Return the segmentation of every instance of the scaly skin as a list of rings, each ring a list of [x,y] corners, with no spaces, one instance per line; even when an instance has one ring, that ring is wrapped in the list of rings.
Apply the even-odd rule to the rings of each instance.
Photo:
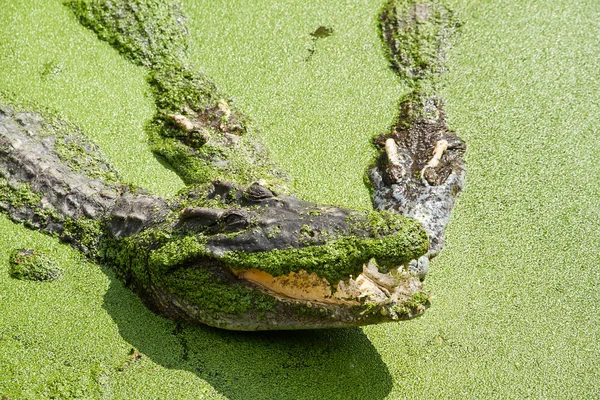
[[[427,234],[416,221],[397,215],[377,212],[367,213],[306,202],[290,196],[278,195],[258,183],[246,188],[229,183],[216,181],[168,200],[121,183],[93,146],[86,141],[77,130],[55,121],[51,123],[38,113],[21,112],[3,105],[0,109],[0,174],[3,192],[0,205],[15,220],[56,235],[110,266],[153,309],[170,318],[241,330],[317,328],[360,325],[414,317],[421,314],[428,303],[428,297],[421,293],[421,281],[407,272],[407,262],[427,252]],[[285,278],[288,290],[269,287],[274,277]],[[372,257],[391,272],[383,274],[373,267],[365,267]],[[98,170],[113,179],[96,178]],[[71,153],[65,154],[61,149],[67,142]],[[319,288],[319,293],[312,293],[310,288]],[[256,279],[267,276],[267,281]]]
[[[91,145],[77,128],[39,112],[17,110],[16,106],[0,105],[0,205],[14,220],[60,237],[93,258],[110,266],[152,309],[168,317],[235,330],[301,329],[353,326],[409,319],[421,315],[429,305],[429,297],[422,290],[423,271],[414,270],[429,258],[429,234],[438,245],[438,230],[423,226],[395,203],[387,185],[400,185],[404,175],[392,172],[395,167],[407,171],[397,154],[407,154],[421,167],[428,142],[420,146],[417,140],[434,138],[453,139],[430,167],[427,177],[433,187],[454,187],[446,171],[462,171],[462,153],[454,152],[460,140],[444,128],[435,137],[422,122],[424,113],[413,107],[416,117],[403,119],[408,133],[414,127],[427,132],[403,142],[394,129],[388,149],[398,148],[385,178],[374,184],[375,207],[394,210],[365,212],[311,203],[289,196],[288,178],[270,161],[258,137],[249,132],[245,116],[187,61],[186,31],[180,9],[171,3],[149,0],[69,1],[77,18],[132,61],[147,68],[157,110],[153,120],[147,127],[152,150],[164,158],[190,187],[175,198],[165,199],[123,183],[95,146]],[[408,12],[403,18],[428,20],[428,7],[392,7],[396,2],[391,0],[382,13],[382,33],[412,27],[385,16],[398,9]],[[416,99],[430,98],[423,86],[439,73],[438,69],[422,73],[413,68],[407,78],[419,81]],[[388,196],[385,206],[376,204],[379,197]],[[437,40],[439,35],[427,35],[424,40]],[[412,143],[417,151],[402,150]],[[409,32],[409,38],[419,39],[418,33]],[[430,126],[445,127],[443,120]],[[376,165],[372,177],[381,172]],[[458,191],[449,194],[452,202]],[[425,209],[436,204],[425,202]]]

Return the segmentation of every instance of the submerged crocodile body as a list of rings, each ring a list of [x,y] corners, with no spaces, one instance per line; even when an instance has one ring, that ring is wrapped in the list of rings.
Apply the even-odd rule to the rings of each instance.
[[[365,212],[307,202],[288,194],[287,177],[272,164],[244,118],[216,88],[187,61],[184,20],[177,7],[159,1],[71,1],[69,5],[82,23],[134,62],[147,68],[157,110],[147,129],[153,151],[168,162],[189,186],[176,197],[165,199],[122,182],[94,145],[74,126],[45,114],[0,104],[0,207],[14,220],[58,236],[108,266],[154,310],[170,318],[238,330],[302,329],[353,326],[409,319],[421,315],[429,305],[429,296],[421,289],[429,258],[437,254],[443,244],[443,230],[464,178],[462,159],[465,144],[446,127],[441,100],[434,95],[438,73],[421,60],[417,67],[429,73],[405,79],[416,84],[412,95],[402,102],[399,121],[390,134],[376,138],[375,144],[383,146],[380,159],[368,172],[373,184],[375,211]],[[415,42],[415,55],[425,48],[419,41],[437,46],[431,57],[443,55],[446,38],[454,26],[448,10],[440,4],[390,1],[381,16],[383,38],[392,47],[402,38]],[[420,29],[439,27],[423,39]],[[417,64],[409,57],[401,57],[400,65]]]

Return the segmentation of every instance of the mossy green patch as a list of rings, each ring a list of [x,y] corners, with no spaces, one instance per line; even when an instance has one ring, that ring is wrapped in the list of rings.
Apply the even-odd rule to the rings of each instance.
[[[10,272],[11,277],[16,279],[38,281],[50,281],[58,279],[62,276],[63,270],[55,262],[42,252],[30,249],[16,249],[9,255]]]
[[[239,283],[222,265],[213,271],[209,266],[216,263],[205,247],[205,238],[201,235],[181,237],[158,229],[146,231],[136,236],[120,240],[108,238],[102,245],[102,259],[114,267],[116,274],[126,281],[133,283],[134,288],[142,293],[155,285],[176,296],[187,304],[192,305],[208,315],[208,319],[220,320],[220,314],[241,314],[252,310],[258,312],[272,311],[277,301],[273,297]]]
[[[132,277],[135,277],[137,285],[144,287],[150,279],[148,274],[147,265],[148,254],[146,249],[140,247],[140,246],[133,238],[126,238],[119,240],[112,238],[103,238],[99,247],[99,258],[112,268],[116,276],[127,284],[131,282]]]
[[[431,305],[431,300],[430,296],[425,292],[421,291],[414,294],[412,299],[403,302],[393,307],[392,311],[396,312],[400,318],[409,316],[414,313],[418,310],[423,307],[427,307]]]
[[[382,38],[387,44],[386,53],[393,67],[402,79],[415,90],[428,92],[432,91],[439,81],[441,74],[445,68],[446,53],[449,49],[449,41],[451,36],[461,24],[456,18],[453,11],[444,4],[438,1],[424,2],[417,0],[388,0],[379,15]]]
[[[166,59],[164,65],[163,63],[153,66],[148,77],[148,81],[151,86],[156,105],[161,113],[174,112],[179,112],[186,107],[191,107],[194,109],[207,109],[215,106],[218,101],[221,97],[214,83],[192,66],[181,61],[171,65]]]
[[[365,231],[377,238],[382,238],[386,236],[392,235],[398,232],[405,232],[411,229],[420,230],[420,225],[412,219],[391,211],[384,210],[382,211],[370,211],[365,213],[366,218],[362,218],[363,214],[358,213],[354,214],[350,214],[347,218],[347,222],[349,223],[351,232]]]
[[[245,313],[251,310],[258,314],[269,311],[274,311],[277,300],[271,296],[239,283],[235,283],[222,278],[218,274],[212,273],[199,265],[197,269],[188,267],[177,269],[162,277],[158,283],[204,312],[216,319],[218,318],[220,313],[233,315]],[[200,264],[203,259],[199,259]]]
[[[62,221],[63,219],[52,205],[41,206],[41,201],[43,196],[39,193],[31,191],[29,183],[19,182],[9,182],[7,179],[0,177],[0,202],[7,206],[9,205],[17,209],[21,208],[24,210],[32,210],[35,217],[44,223],[50,219],[54,221]]]
[[[98,219],[92,219],[85,217],[79,218],[64,218],[63,231],[60,238],[68,242],[72,242],[86,254],[92,258],[95,258],[100,239],[103,233],[102,220]]]
[[[418,257],[426,253],[428,248],[427,234],[422,230],[417,222],[404,219],[402,229],[398,231],[395,225],[395,234],[373,239],[363,239],[356,237],[348,237],[329,241],[325,244],[321,245],[289,249],[278,249],[267,252],[259,252],[253,253],[233,251],[225,253],[220,259],[228,265],[236,269],[244,269],[257,268],[274,276],[284,275],[301,270],[315,273],[319,276],[326,278],[329,283],[334,286],[341,280],[345,280],[352,276],[358,276],[362,271],[363,265],[374,257],[383,268],[391,263],[396,266],[401,263]],[[309,226],[306,231],[311,231]]]
[[[16,208],[24,206],[33,208],[38,206],[42,198],[41,194],[31,191],[29,183],[15,182],[9,182],[6,178],[0,177],[0,202],[11,205]]]
[[[64,122],[56,122],[52,128],[52,134],[55,135],[55,149],[61,159],[73,172],[78,172],[91,179],[99,179],[107,183],[120,183],[121,181],[115,170],[109,166],[107,161],[98,147],[87,140],[81,131],[75,127]]]
[[[131,1],[115,0],[102,0],[84,1],[74,0],[65,2],[74,12],[82,24],[96,33],[100,39],[109,43],[122,54],[136,63],[147,67],[166,62],[178,63],[183,61],[186,56],[186,30],[183,17],[176,2],[168,2],[157,0],[135,0]]]
[[[187,207],[224,208],[222,209],[228,208],[227,199],[222,199],[220,195],[215,195],[214,198],[208,198],[208,194],[213,187],[213,182],[202,185],[194,184],[190,185],[180,191],[177,198],[178,206],[173,208],[183,209]]]
[[[191,261],[209,255],[205,247],[206,242],[205,237],[199,236],[187,236],[169,241],[162,246],[150,252],[148,262],[148,266],[157,279],[174,267],[183,265]],[[202,287],[200,285],[197,290]]]

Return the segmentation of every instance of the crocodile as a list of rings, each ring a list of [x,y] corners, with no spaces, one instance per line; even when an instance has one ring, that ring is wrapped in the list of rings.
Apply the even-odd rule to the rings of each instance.
[[[246,116],[205,76],[188,61],[186,19],[177,3],[149,0],[78,0],[65,3],[80,22],[134,63],[147,69],[157,113],[146,127],[151,150],[169,164],[188,186],[177,195],[166,199],[123,181],[101,152],[77,127],[49,112],[32,110],[13,104],[0,104],[0,208],[15,221],[59,237],[96,261],[106,265],[154,311],[171,319],[235,330],[283,330],[357,326],[416,318],[430,306],[430,297],[422,288],[429,261],[443,246],[443,230],[464,178],[464,143],[446,126],[442,100],[435,94],[447,38],[456,26],[451,13],[443,4],[390,0],[380,15],[382,37],[390,46],[390,60],[394,63],[399,38],[410,39],[414,54],[428,53],[433,63],[398,56],[398,66],[419,65],[404,80],[415,83],[411,96],[402,102],[399,120],[390,133],[374,139],[382,154],[368,171],[373,185],[374,211],[363,211],[305,201],[292,194],[289,177],[269,159],[268,152]],[[436,51],[427,53],[431,44]]]

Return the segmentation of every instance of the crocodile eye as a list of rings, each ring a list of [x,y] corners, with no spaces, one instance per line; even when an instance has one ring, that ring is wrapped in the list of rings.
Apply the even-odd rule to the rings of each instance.
[[[249,199],[254,201],[258,201],[269,198],[274,197],[273,193],[268,189],[261,185],[257,183],[253,183],[252,185],[247,188],[246,193]]]
[[[232,209],[225,212],[220,219],[220,221],[223,225],[226,231],[231,232],[238,231],[244,229],[249,226],[250,220],[250,215],[245,211],[241,209]]]
[[[222,216],[224,214],[223,210],[198,207],[187,207],[180,212],[180,220],[184,221],[192,219],[203,225],[207,226],[212,225],[218,221]]]

